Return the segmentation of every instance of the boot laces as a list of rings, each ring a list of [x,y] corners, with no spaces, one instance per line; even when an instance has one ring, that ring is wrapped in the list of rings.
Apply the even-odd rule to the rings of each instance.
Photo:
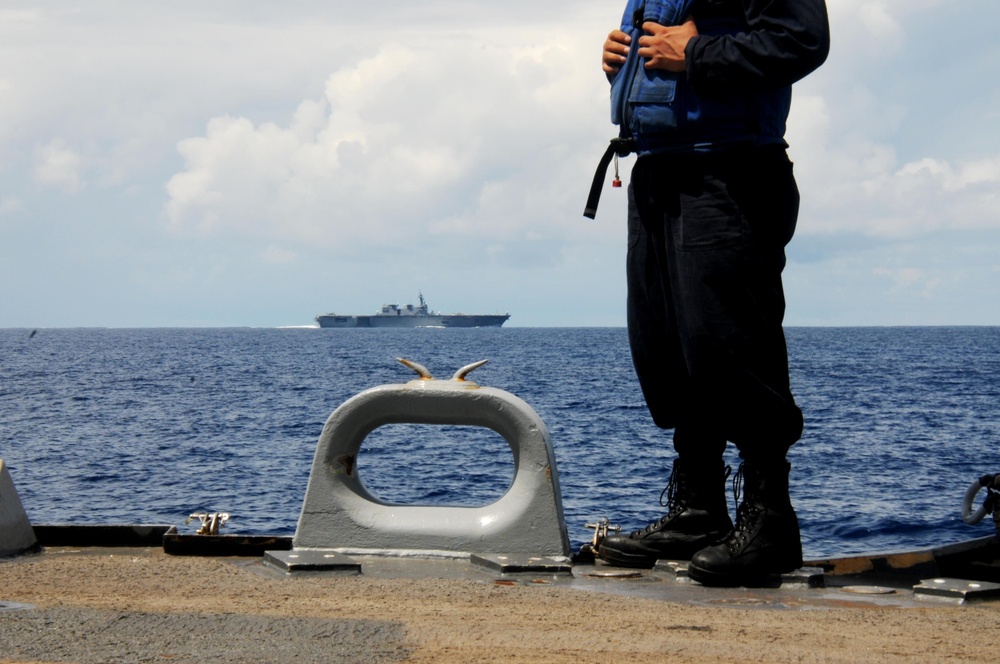
[[[655,521],[650,523],[642,529],[632,533],[630,537],[634,539],[659,531],[685,509],[685,502],[682,498],[681,482],[676,471],[672,471],[667,485],[660,494],[659,503],[662,507],[667,507],[667,513]],[[666,502],[663,501],[666,495]]]
[[[734,501],[737,505],[735,528],[726,537],[723,542],[731,551],[735,552],[744,546],[757,526],[758,518],[764,511],[759,501],[755,500],[750,487],[746,486],[745,477],[745,464],[741,463],[736,474],[733,478],[733,491]]]
[[[636,538],[661,530],[687,508],[688,494],[684,476],[673,470],[666,486],[661,492],[659,499],[660,507],[667,507],[667,513],[641,530],[633,532],[631,536]],[[731,466],[725,465],[723,483],[727,480],[731,473]],[[663,501],[666,495],[666,502]]]

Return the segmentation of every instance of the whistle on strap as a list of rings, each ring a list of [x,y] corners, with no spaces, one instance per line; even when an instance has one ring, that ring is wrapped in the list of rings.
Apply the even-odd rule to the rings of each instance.
[[[632,139],[616,137],[611,140],[597,167],[587,201],[584,216],[591,219],[595,218],[600,198],[602,187],[610,164],[614,159],[616,167],[615,179],[612,183],[612,187],[621,187],[621,181],[618,176],[617,161],[618,157],[626,156],[633,151],[634,143]]]

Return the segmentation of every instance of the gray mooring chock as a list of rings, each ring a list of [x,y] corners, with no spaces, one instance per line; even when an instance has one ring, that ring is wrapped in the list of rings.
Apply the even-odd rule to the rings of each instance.
[[[318,443],[290,556],[316,557],[316,553],[364,554],[461,557],[476,554],[504,554],[567,557],[571,554],[563,513],[553,447],[546,427],[535,411],[521,399],[505,391],[475,384],[464,376],[483,362],[461,368],[451,380],[434,380],[424,367],[401,359],[422,376],[405,384],[385,385],[366,390],[345,402],[328,418]],[[494,503],[479,507],[465,507],[389,504],[369,494],[358,474],[357,458],[362,442],[372,431],[386,424],[477,425],[495,431],[507,441],[513,454],[515,473],[510,489]]]
[[[36,536],[25,512],[5,463],[0,458],[0,557],[11,556],[35,549],[37,545]]]

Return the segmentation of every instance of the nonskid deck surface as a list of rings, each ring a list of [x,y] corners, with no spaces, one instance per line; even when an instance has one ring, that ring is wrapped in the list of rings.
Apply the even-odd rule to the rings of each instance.
[[[160,547],[49,547],[38,553],[0,560],[0,664],[31,661],[120,662],[161,661],[271,662],[275,661],[416,662],[574,662],[643,656],[649,661],[804,661],[835,652],[839,661],[985,661],[996,654],[991,635],[1000,617],[1000,602],[980,601],[961,606],[953,600],[917,599],[899,574],[884,579],[871,573],[827,578],[827,588],[808,588],[801,575],[778,588],[706,588],[680,578],[669,563],[641,571],[577,563],[566,574],[502,573],[464,559],[424,559],[356,555],[362,574],[285,573],[263,563],[260,556],[210,556],[170,555]]]
[[[0,560],[0,565],[68,557],[83,558],[104,555],[121,558],[131,552],[176,561],[197,570],[200,561],[218,560],[231,562],[242,570],[277,579],[310,576],[361,575],[368,578],[451,579],[506,586],[544,586],[692,604],[725,605],[788,609],[851,605],[894,606],[926,606],[937,603],[991,605],[1000,608],[1000,543],[992,536],[927,550],[862,555],[807,561],[802,569],[755,588],[707,588],[687,578],[685,562],[660,561],[653,569],[619,568],[578,554],[573,561],[563,557],[541,558],[522,555],[480,554],[427,557],[416,551],[366,556],[362,551],[293,549],[292,537],[280,536],[226,535],[180,535],[172,525],[130,525],[98,526],[35,526],[42,552]],[[301,554],[321,560],[317,567],[286,564]],[[339,564],[322,571],[324,558],[335,558]]]
[[[694,605],[783,610],[861,607],[925,608],[938,604],[988,603],[1000,609],[1000,603],[989,601],[1000,598],[1000,584],[973,582],[981,592],[933,596],[916,592],[914,588],[935,580],[921,578],[915,574],[875,572],[829,575],[818,567],[808,567],[769,581],[766,587],[709,588],[687,579],[685,562],[660,561],[652,570],[615,567],[602,562],[573,564],[570,573],[551,574],[535,572],[498,573],[488,567],[463,559],[428,559],[354,555],[350,558],[359,563],[362,575],[374,578],[459,579],[500,586],[552,587],[592,593],[607,594]],[[271,566],[255,564],[248,568],[259,574],[275,578],[334,574],[325,572],[300,572],[290,575]],[[952,586],[968,582],[958,579],[947,579]]]
[[[546,587],[701,606],[724,606],[755,609],[792,610],[856,607],[885,607],[908,608],[970,604],[1000,608],[1000,584],[936,578],[903,571],[863,571],[845,574],[829,574],[819,567],[807,567],[769,582],[766,587],[709,588],[687,579],[684,562],[661,561],[652,569],[635,569],[615,567],[601,562],[568,564],[566,572],[550,573],[545,571],[503,572],[467,558],[438,559],[373,555],[350,555],[350,559],[358,564],[358,576],[370,579],[396,579],[465,581],[502,587]],[[155,547],[64,547],[47,547],[43,552],[0,561],[0,565],[37,564],[45,560],[76,558],[87,568],[86,559],[117,558],[125,568],[133,558],[163,557],[188,564],[195,576],[202,561],[212,560],[223,562],[245,573],[272,579],[294,580],[315,577],[345,577],[345,582],[352,574],[318,571],[288,573],[264,562],[260,556],[172,556]],[[945,581],[947,587],[970,584],[976,587],[963,593],[920,593],[920,587],[931,587],[935,581]],[[0,595],[0,610],[5,599]]]

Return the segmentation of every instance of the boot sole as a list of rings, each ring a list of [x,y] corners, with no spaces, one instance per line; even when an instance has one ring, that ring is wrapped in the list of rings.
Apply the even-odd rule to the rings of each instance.
[[[652,568],[659,558],[646,556],[639,554],[630,554],[618,551],[607,549],[601,545],[598,551],[598,557],[603,560],[615,566],[638,568]]]
[[[652,568],[658,560],[690,561],[694,554],[703,549],[711,543],[724,535],[725,533],[707,535],[700,541],[674,545],[674,550],[668,555],[664,553],[654,552],[648,554],[640,553],[631,553],[608,547],[603,544],[599,547],[598,556],[607,562],[617,566],[641,568]]]
[[[797,564],[781,566],[775,569],[761,571],[748,574],[735,574],[723,573],[705,569],[693,564],[689,564],[687,569],[689,578],[705,586],[714,587],[776,587],[781,585],[781,575],[792,572],[801,567],[801,561]]]

